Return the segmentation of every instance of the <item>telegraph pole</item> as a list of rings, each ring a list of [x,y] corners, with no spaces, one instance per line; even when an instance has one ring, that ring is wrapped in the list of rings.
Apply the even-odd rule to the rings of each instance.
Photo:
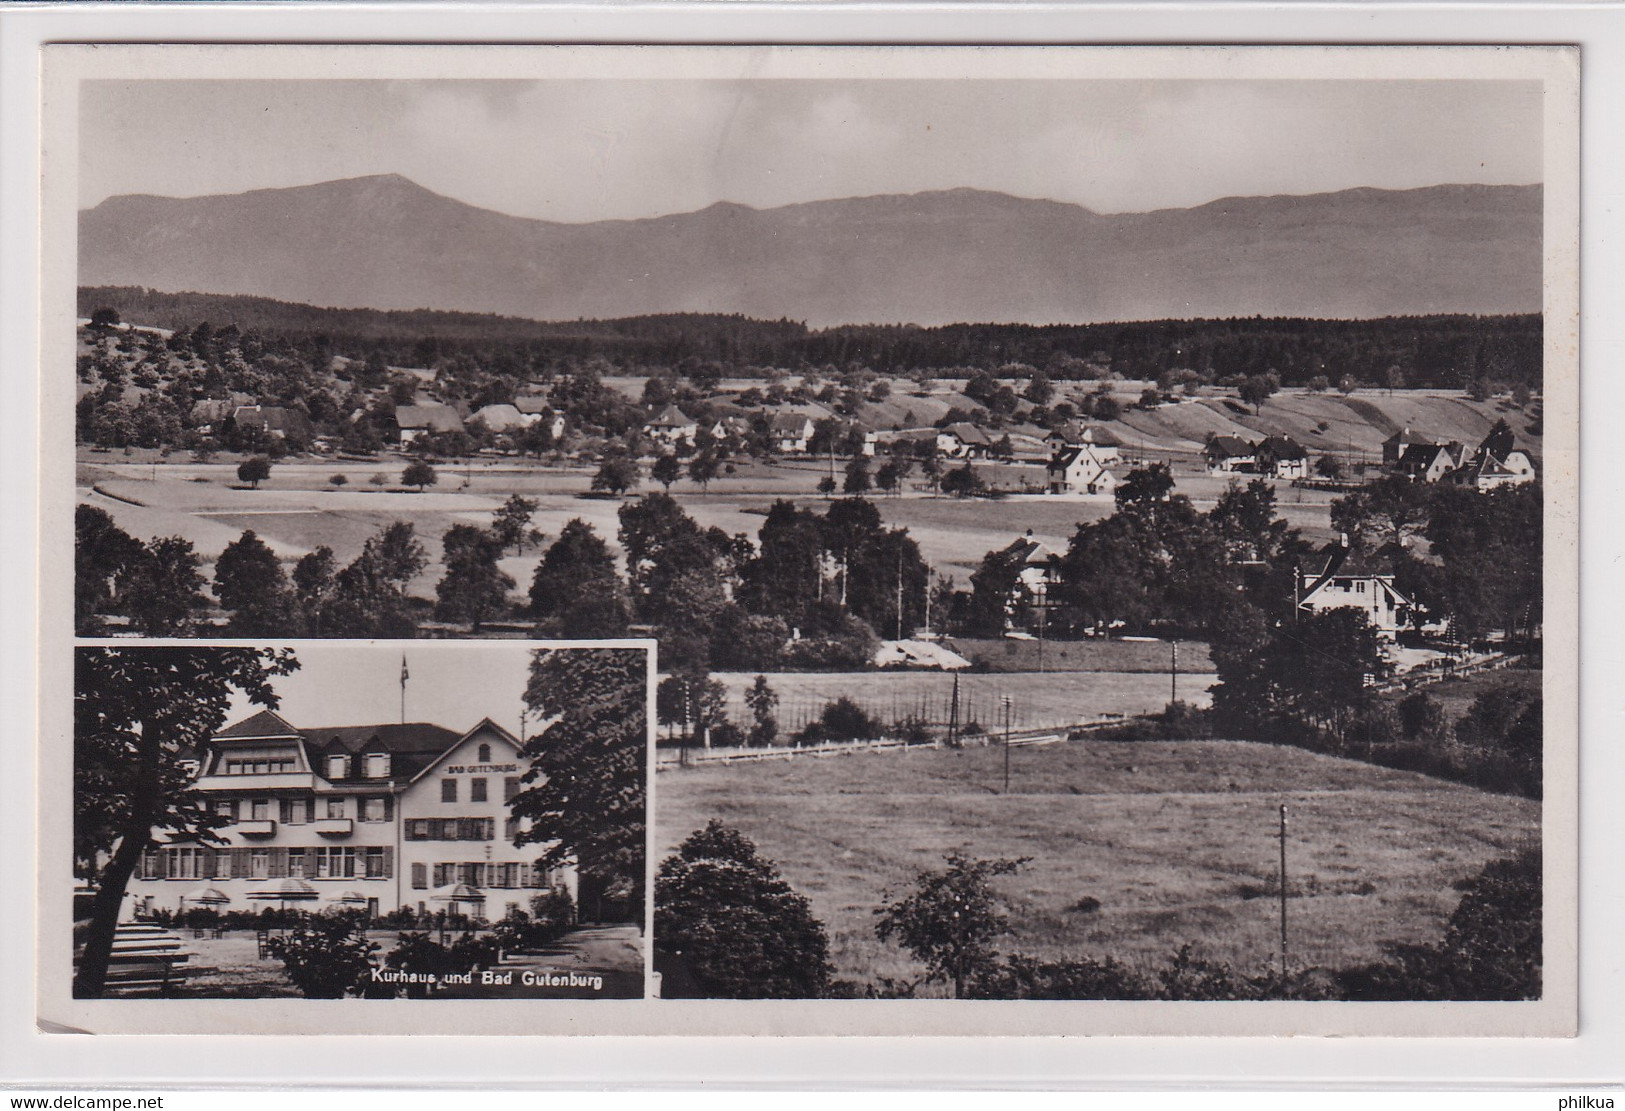
[[[1287,808],[1286,804],[1281,804],[1279,810],[1279,881],[1280,943],[1280,967],[1283,991],[1287,973],[1287,865],[1286,860]]]
[[[1177,690],[1178,642],[1176,638],[1171,643],[1170,684],[1170,704],[1177,702]]]
[[[400,716],[401,724],[405,725],[406,719],[405,709],[406,699],[406,687],[409,675],[405,653],[403,651],[400,678],[401,693],[400,698]]]
[[[1004,782],[1003,793],[1008,794],[1010,785],[1010,758],[1011,744],[1010,725],[1011,697],[1007,695],[1002,698],[1004,714]]]

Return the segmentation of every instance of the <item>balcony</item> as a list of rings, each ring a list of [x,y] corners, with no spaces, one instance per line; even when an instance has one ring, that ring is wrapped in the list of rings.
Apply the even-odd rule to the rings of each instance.
[[[241,836],[256,837],[265,837],[272,836],[276,833],[277,821],[268,819],[249,819],[237,822],[234,826],[230,827],[232,831]]]
[[[320,835],[331,837],[347,837],[353,832],[353,819],[344,818],[338,819],[319,819],[314,824],[315,832]]]

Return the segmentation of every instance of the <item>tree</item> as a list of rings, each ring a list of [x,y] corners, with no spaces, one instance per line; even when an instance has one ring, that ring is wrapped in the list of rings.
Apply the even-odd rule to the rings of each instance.
[[[1025,565],[1022,554],[1013,546],[987,552],[978,569],[971,577],[972,593],[966,630],[971,636],[1002,637],[1011,623],[1011,617],[1022,612],[1031,599],[1020,578]]]
[[[703,744],[708,748],[710,730],[726,720],[726,688],[721,682],[700,671],[679,671],[661,681],[656,692],[657,719],[661,725],[682,726],[682,737],[700,737]]]
[[[510,801],[512,815],[532,820],[516,843],[546,845],[538,864],[551,868],[574,860],[583,879],[607,896],[641,908],[645,885],[647,652],[640,649],[594,649],[538,650],[533,656],[524,700],[531,716],[551,724],[527,741],[520,754],[530,764],[521,781],[529,786]]]
[[[1397,365],[1390,365],[1384,373],[1384,382],[1390,397],[1395,389],[1403,389],[1406,384],[1406,377],[1402,369]]]
[[[248,483],[251,489],[257,489],[260,482],[268,479],[271,471],[271,464],[269,459],[263,456],[254,456],[243,461],[238,465],[236,473],[239,481]]]
[[[569,521],[538,563],[529,591],[531,614],[538,619],[538,630],[546,635],[568,638],[606,638],[624,635],[630,616],[626,587],[616,570],[614,557],[605,541],[584,521],[578,518]]]
[[[1320,456],[1315,469],[1318,475],[1329,480],[1341,480],[1344,476],[1344,468],[1342,462],[1334,455],[1328,453]]]
[[[79,503],[75,511],[75,631],[77,635],[91,635],[100,630],[100,614],[111,611],[115,595],[115,586],[130,566],[145,556],[145,548],[140,542],[118,527],[108,513],[99,507]]]
[[[591,487],[592,491],[607,491],[619,497],[637,486],[639,479],[638,465],[631,457],[623,453],[609,453],[603,458],[598,471],[592,480]]]
[[[964,998],[973,981],[996,968],[995,939],[1009,931],[1008,918],[991,881],[996,877],[1016,873],[1030,858],[985,860],[967,857],[956,851],[946,855],[946,870],[919,872],[911,894],[877,908],[876,934],[882,942],[895,939],[927,967],[927,979],[951,982],[955,999]]]
[[[719,462],[714,450],[707,446],[690,460],[688,471],[690,479],[700,486],[703,492],[708,491],[709,484],[717,475],[719,468]]]
[[[420,493],[429,486],[435,485],[438,481],[438,476],[433,466],[422,460],[413,460],[407,465],[402,474],[402,484],[416,487]]]
[[[436,587],[437,602],[436,615],[443,620],[469,622],[472,631],[477,633],[484,621],[503,612],[507,606],[507,594],[515,585],[514,579],[501,570],[498,564],[503,548],[502,542],[493,532],[467,524],[459,524],[451,527],[443,536],[443,563],[447,571]]]
[[[899,459],[894,457],[883,464],[876,473],[875,482],[882,491],[893,494],[898,493],[906,476],[908,464],[906,460]]]
[[[373,966],[372,957],[381,947],[367,939],[363,927],[365,915],[358,911],[346,911],[335,914],[311,916],[290,934],[269,939],[270,954],[283,961],[289,979],[306,999],[340,999],[351,993],[362,994],[371,977]]]
[[[513,493],[495,513],[492,522],[492,529],[504,548],[514,546],[518,555],[523,555],[523,543],[528,539],[539,539],[540,534],[531,529],[530,522],[539,505],[538,501]]]
[[[950,471],[941,479],[941,489],[943,493],[960,498],[977,496],[985,492],[985,484],[968,460],[962,467]]]
[[[655,933],[662,963],[676,964],[691,977],[694,995],[704,998],[816,998],[828,995],[833,971],[829,958],[827,934],[805,898],[786,883],[772,862],[759,855],[753,842],[715,819],[686,839],[676,853],[660,863],[655,886]]]
[[[682,466],[680,461],[674,453],[667,453],[660,456],[651,467],[651,476],[656,482],[660,483],[668,494],[671,486],[680,479],[682,472]]]
[[[817,492],[822,496],[828,499],[836,492],[837,486],[835,479],[831,476],[825,475],[819,481],[817,485]]]
[[[230,633],[243,636],[286,635],[292,631],[293,615],[286,574],[274,552],[251,530],[247,530],[234,542],[226,547],[216,561],[214,572],[214,592],[221,606],[232,613]]]
[[[347,476],[342,473],[336,473],[331,475],[328,481],[335,489],[342,487],[347,484],[348,480]]]
[[[117,590],[120,605],[137,631],[152,637],[186,636],[192,633],[197,615],[208,607],[209,601],[202,591],[205,581],[201,573],[201,561],[190,542],[180,537],[166,537],[151,541],[140,557],[127,564],[119,578]]]
[[[843,492],[848,495],[861,495],[868,492],[871,487],[871,480],[868,459],[860,454],[852,457],[845,469],[845,477],[843,485]]]
[[[1257,374],[1246,377],[1238,388],[1238,395],[1242,401],[1253,407],[1257,414],[1266,400],[1278,390],[1278,383],[1272,374]]]
[[[753,723],[749,736],[750,745],[757,747],[771,746],[777,735],[777,721],[775,712],[780,700],[778,695],[769,684],[765,675],[757,675],[752,686],[745,694],[744,699],[753,716]]]
[[[100,331],[110,331],[117,328],[120,323],[120,315],[116,309],[109,307],[99,307],[92,312],[90,319],[90,328]]]
[[[241,691],[252,704],[274,709],[278,702],[270,680],[298,669],[298,663],[287,650],[222,647],[118,647],[79,647],[75,654],[74,738],[74,854],[96,891],[84,952],[75,979],[75,997],[96,998],[103,994],[115,932],[128,882],[158,832],[172,840],[217,841],[213,831],[221,821],[193,789],[190,771],[182,758],[201,747],[224,725],[235,691]]]

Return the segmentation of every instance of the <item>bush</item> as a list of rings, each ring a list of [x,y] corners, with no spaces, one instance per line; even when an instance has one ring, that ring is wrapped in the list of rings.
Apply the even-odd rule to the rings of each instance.
[[[346,485],[348,481],[347,476],[341,473],[335,473],[329,477],[329,484],[336,488]]]
[[[1046,962],[1018,953],[989,969],[971,985],[968,997],[987,1000],[1041,999],[1058,1000],[1148,1000],[1161,998],[1158,984],[1110,958],[1102,960],[1082,959]]]
[[[668,977],[666,994],[675,997],[679,979],[687,979],[682,993],[705,998],[818,998],[829,994],[831,971],[825,927],[813,915],[807,900],[785,882],[771,862],[759,856],[752,841],[714,819],[703,830],[697,831],[660,865],[655,886],[655,933],[663,965],[681,970],[687,977]]]
[[[363,991],[371,976],[373,955],[380,948],[361,933],[362,916],[354,912],[310,917],[293,933],[285,937],[271,938],[269,945],[271,954],[282,961],[290,980],[305,998],[335,999]]]

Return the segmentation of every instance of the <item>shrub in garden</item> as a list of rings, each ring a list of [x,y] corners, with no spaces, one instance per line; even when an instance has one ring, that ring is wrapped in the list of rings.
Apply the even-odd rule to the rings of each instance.
[[[351,912],[311,917],[290,935],[270,939],[270,953],[284,963],[290,981],[306,998],[334,999],[363,990],[371,975],[373,954],[380,948],[359,932],[362,915]]]

